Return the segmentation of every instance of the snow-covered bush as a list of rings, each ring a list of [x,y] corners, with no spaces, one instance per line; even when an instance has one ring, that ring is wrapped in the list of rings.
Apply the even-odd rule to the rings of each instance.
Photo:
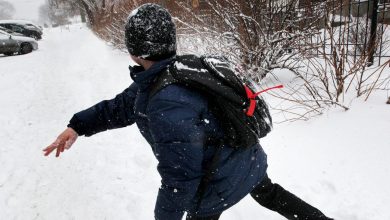
[[[246,1],[232,0],[210,0],[205,2],[203,8],[200,5],[198,10],[193,10],[192,6],[183,1],[177,1],[177,3],[186,13],[184,14],[193,19],[187,19],[179,17],[175,18],[180,25],[179,32],[179,42],[180,50],[187,52],[194,52],[193,49],[203,52],[218,54],[222,54],[229,57],[232,61],[242,68],[244,73],[248,77],[257,82],[261,81],[272,69],[283,68],[289,69],[295,72],[299,66],[299,62],[301,58],[301,54],[320,45],[307,40],[319,33],[318,23],[323,18],[323,14],[321,10],[307,10],[304,8],[299,8],[299,0],[275,1],[266,1],[250,0]],[[318,4],[311,7],[320,7],[324,4]]]
[[[70,2],[79,6],[86,14],[92,30],[101,38],[115,47],[126,51],[124,40],[124,27],[128,14],[139,5],[149,2],[159,3],[168,9],[174,17],[177,26],[178,44],[179,53],[212,54],[221,54],[233,61],[242,75],[260,84],[278,83],[271,79],[286,78],[281,70],[288,70],[294,77],[287,84],[285,89],[270,93],[291,104],[280,108],[282,112],[287,111],[301,119],[307,119],[314,115],[322,113],[328,106],[335,105],[347,110],[349,101],[345,98],[347,91],[354,97],[366,95],[366,99],[374,89],[390,89],[386,82],[388,71],[386,64],[378,67],[367,69],[367,55],[360,56],[356,59],[349,55],[352,46],[350,41],[361,42],[360,35],[356,35],[358,39],[352,39],[353,30],[347,28],[356,25],[350,16],[344,16],[348,7],[349,1],[325,0],[321,1],[283,0],[278,1],[260,0],[211,0],[203,1],[195,0],[161,1],[130,0],[56,0]],[[335,19],[340,22],[335,26]]]
[[[121,0],[117,1],[105,0],[94,1],[90,0],[66,0],[70,2],[77,2],[84,10],[88,16],[91,27],[98,36],[120,49],[124,49],[123,34],[123,27],[129,12],[141,4],[148,2],[153,2],[161,4],[170,10],[174,18],[178,28],[179,53],[204,53],[223,54],[242,67],[247,76],[258,82],[271,70],[277,68],[287,68],[294,71],[298,66],[299,57],[301,53],[316,46],[308,42],[318,31],[318,21],[322,19],[321,10],[298,10],[298,0],[277,1],[253,0],[244,1],[234,0],[182,1],[137,1]]]
[[[283,114],[290,114],[285,119],[308,119],[314,115],[322,114],[324,110],[329,106],[337,106],[342,108],[347,111],[350,106],[351,100],[357,97],[363,97],[366,101],[375,90],[383,90],[390,91],[390,61],[387,57],[385,61],[379,64],[379,59],[371,66],[369,59],[370,50],[375,50],[382,43],[382,50],[377,50],[377,54],[381,51],[383,55],[388,53],[386,40],[390,34],[386,30],[386,26],[379,28],[382,32],[374,43],[373,47],[366,46],[366,50],[358,52],[357,51],[360,44],[348,41],[353,37],[357,37],[360,42],[364,41],[361,34],[352,32],[350,27],[357,27],[361,26],[356,19],[351,18],[335,28],[329,18],[324,27],[316,38],[321,44],[314,53],[302,54],[302,68],[299,68],[294,77],[290,77],[292,83],[288,83],[283,91],[273,92],[273,95],[284,101],[283,105],[278,107]],[[369,37],[364,36],[367,41],[365,44],[368,45]]]

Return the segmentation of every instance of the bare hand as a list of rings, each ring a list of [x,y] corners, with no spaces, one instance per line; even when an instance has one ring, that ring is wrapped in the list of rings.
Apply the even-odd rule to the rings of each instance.
[[[74,130],[71,128],[67,128],[61,133],[53,143],[44,149],[43,148],[44,153],[45,151],[44,156],[48,156],[50,153],[56,149],[56,157],[59,157],[60,153],[64,152],[65,148],[67,151],[73,144],[76,140],[78,136],[78,135],[75,130]]]

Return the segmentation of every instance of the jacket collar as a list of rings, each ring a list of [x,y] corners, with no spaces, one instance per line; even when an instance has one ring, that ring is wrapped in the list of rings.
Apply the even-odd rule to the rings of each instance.
[[[134,82],[142,87],[146,87],[151,84],[155,77],[165,69],[173,61],[175,57],[172,57],[155,63],[147,70],[146,70],[141,66],[129,66],[130,74],[130,75]]]

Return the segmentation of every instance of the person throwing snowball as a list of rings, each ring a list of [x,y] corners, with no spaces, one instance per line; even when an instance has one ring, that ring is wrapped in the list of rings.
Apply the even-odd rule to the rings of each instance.
[[[125,27],[125,42],[131,57],[137,65],[129,68],[133,82],[129,87],[112,99],[103,101],[74,115],[66,128],[51,145],[43,149],[45,157],[54,152],[57,158],[66,150],[70,149],[80,135],[87,137],[103,131],[129,126],[135,123],[143,136],[149,143],[158,162],[157,169],[161,177],[161,186],[158,192],[154,213],[155,220],[180,220],[187,213],[186,220],[218,220],[222,213],[249,194],[262,206],[277,212],[288,219],[305,220],[332,220],[321,212],[270,180],[267,174],[267,157],[257,139],[250,147],[238,148],[227,141],[229,131],[224,124],[227,119],[222,119],[213,106],[216,100],[193,88],[177,83],[166,84],[156,91],[156,84],[160,76],[172,67],[181,67],[176,69],[192,77],[201,76],[206,73],[202,66],[197,68],[181,64],[178,60],[185,60],[190,63],[197,63],[196,56],[183,57],[176,55],[176,29],[170,13],[158,4],[144,4],[131,12]],[[219,112],[226,110],[223,106],[219,106]]]

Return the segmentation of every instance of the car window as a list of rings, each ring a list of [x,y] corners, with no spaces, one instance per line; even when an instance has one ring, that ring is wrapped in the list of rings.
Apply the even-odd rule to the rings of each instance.
[[[20,32],[24,30],[20,27],[15,25],[11,25],[11,28],[13,31]]]

